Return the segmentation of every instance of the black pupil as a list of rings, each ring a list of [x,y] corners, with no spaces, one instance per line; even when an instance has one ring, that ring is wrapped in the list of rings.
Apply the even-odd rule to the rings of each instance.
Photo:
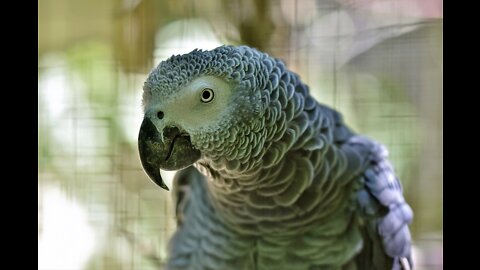
[[[210,91],[206,90],[204,92],[203,90],[202,97],[204,100],[209,100],[211,97],[211,95]]]

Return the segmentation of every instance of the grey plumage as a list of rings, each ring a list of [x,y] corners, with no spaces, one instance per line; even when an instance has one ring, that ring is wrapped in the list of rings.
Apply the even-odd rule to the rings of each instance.
[[[296,74],[286,69],[283,62],[249,47],[222,46],[211,51],[194,51],[189,54],[171,57],[152,71],[144,86],[144,105],[147,118],[152,119],[155,110],[168,108],[170,102],[178,106],[183,101],[175,95],[190,95],[184,89],[199,79],[208,83],[212,77],[222,79],[231,93],[224,105],[217,108],[211,116],[208,124],[198,125],[196,121],[173,119],[151,120],[160,132],[169,125],[178,126],[191,142],[192,151],[200,151],[201,157],[191,167],[177,173],[174,189],[179,227],[169,245],[168,269],[401,269],[401,258],[406,258],[411,265],[411,239],[408,227],[413,215],[410,208],[403,198],[400,184],[387,157],[387,149],[373,140],[357,135],[346,126],[340,114],[334,110],[318,103],[309,94],[309,89]],[[191,165],[179,162],[177,168]],[[227,90],[215,89],[219,95]]]

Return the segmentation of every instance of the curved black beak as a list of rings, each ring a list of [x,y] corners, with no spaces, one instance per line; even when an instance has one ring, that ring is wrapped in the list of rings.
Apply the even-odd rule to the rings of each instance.
[[[155,126],[149,118],[145,117],[140,128],[138,140],[139,153],[141,162],[144,169],[147,174],[154,183],[166,190],[169,190],[162,178],[160,173],[160,169],[169,170],[177,170],[182,169],[191,165],[199,159],[201,154],[199,150],[195,149],[192,144],[189,136],[180,132],[178,128],[174,127],[168,127],[163,132],[164,137],[163,142],[160,134]]]

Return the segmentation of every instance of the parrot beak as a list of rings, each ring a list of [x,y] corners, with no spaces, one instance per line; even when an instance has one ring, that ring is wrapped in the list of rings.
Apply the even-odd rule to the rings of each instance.
[[[179,170],[187,167],[191,165],[199,159],[201,155],[200,151],[194,148],[192,144],[189,136],[181,133],[177,127],[168,127],[163,132],[163,139],[155,126],[149,118],[145,117],[143,121],[139,132],[138,143],[140,159],[143,167],[146,173],[155,184],[166,190],[169,190],[162,178],[160,173],[160,169],[169,170]]]

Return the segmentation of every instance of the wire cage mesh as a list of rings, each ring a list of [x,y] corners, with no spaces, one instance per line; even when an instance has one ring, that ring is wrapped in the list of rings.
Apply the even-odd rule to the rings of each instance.
[[[50,0],[39,3],[38,124],[38,223],[39,269],[161,269],[166,257],[166,245],[176,226],[171,195],[150,182],[141,168],[136,143],[138,129],[142,120],[141,97],[143,83],[150,69],[173,54],[187,53],[196,48],[211,49],[224,44],[248,44],[285,61],[289,69],[299,74],[317,100],[341,111],[346,122],[357,132],[376,139],[388,147],[391,159],[402,182],[406,199],[416,213],[411,228],[414,240],[414,254],[418,269],[443,269],[442,206],[442,3],[438,1],[315,1],[275,0],[229,1],[153,1],[147,0],[71,1]],[[173,173],[166,172],[164,176],[170,187]]]

